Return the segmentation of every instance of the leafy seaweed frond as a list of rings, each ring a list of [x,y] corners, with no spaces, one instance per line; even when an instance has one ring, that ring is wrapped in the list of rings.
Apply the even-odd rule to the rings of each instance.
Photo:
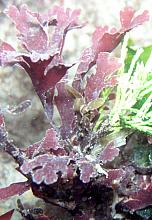
[[[110,113],[110,123],[113,127],[122,128],[129,128],[137,130],[143,132],[147,134],[152,135],[152,88],[152,53],[151,55],[152,48],[151,46],[134,50],[127,46],[128,37],[125,38],[123,47],[122,52],[122,58],[123,64],[122,68],[120,72],[120,76],[116,92],[116,98],[115,102],[114,107]],[[124,71],[127,70],[127,72]]]

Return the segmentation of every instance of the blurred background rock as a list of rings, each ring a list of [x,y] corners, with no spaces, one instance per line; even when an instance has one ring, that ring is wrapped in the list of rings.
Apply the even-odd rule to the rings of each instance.
[[[15,27],[3,12],[9,4],[14,4],[18,6],[24,3],[28,5],[32,10],[45,11],[55,5],[64,5],[65,7],[81,9],[81,15],[80,19],[83,21],[88,21],[87,26],[80,30],[71,31],[67,36],[65,43],[64,57],[66,58],[67,62],[72,62],[79,59],[80,55],[84,48],[91,46],[91,35],[95,29],[96,26],[103,25],[107,25],[119,27],[119,13],[121,9],[127,5],[133,7],[137,10],[149,9],[152,13],[151,0],[109,0],[41,0],[23,0],[25,1],[17,0],[0,0],[0,39],[10,43],[13,47],[18,48],[19,41],[17,41]],[[29,99],[32,101],[32,105],[23,113],[19,115],[12,115],[4,111],[5,116],[6,124],[9,135],[16,145],[20,147],[24,147],[40,140],[43,136],[48,126],[42,106],[32,86],[31,81],[26,73],[20,68],[15,66],[13,67],[0,68],[0,106],[5,110],[9,106],[13,106],[17,105],[23,101]],[[3,153],[0,156],[0,187],[6,186],[15,181],[15,182],[25,180],[15,169],[15,162],[11,161],[10,157]],[[152,22],[150,21],[143,26],[136,29],[131,32],[131,38],[133,38],[137,44],[146,45],[152,43]],[[4,202],[0,202],[0,214],[1,214],[16,206],[16,197]],[[25,203],[30,201],[31,204],[37,201],[30,192],[22,196]],[[22,218],[16,214],[14,216],[14,220],[18,220]],[[58,217],[58,219],[63,219],[63,217]]]

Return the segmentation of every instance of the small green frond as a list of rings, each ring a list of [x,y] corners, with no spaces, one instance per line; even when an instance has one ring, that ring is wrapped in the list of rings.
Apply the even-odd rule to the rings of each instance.
[[[126,51],[123,46],[123,50],[128,52],[125,52],[126,56],[124,59],[123,70],[121,70],[119,81],[117,88],[116,95],[116,100],[113,108],[111,111],[109,116],[111,125],[114,127],[119,124],[121,128],[128,128],[140,131],[150,135],[152,135],[152,76],[152,46],[137,49],[136,51],[128,47],[124,40],[125,47],[126,45]]]

